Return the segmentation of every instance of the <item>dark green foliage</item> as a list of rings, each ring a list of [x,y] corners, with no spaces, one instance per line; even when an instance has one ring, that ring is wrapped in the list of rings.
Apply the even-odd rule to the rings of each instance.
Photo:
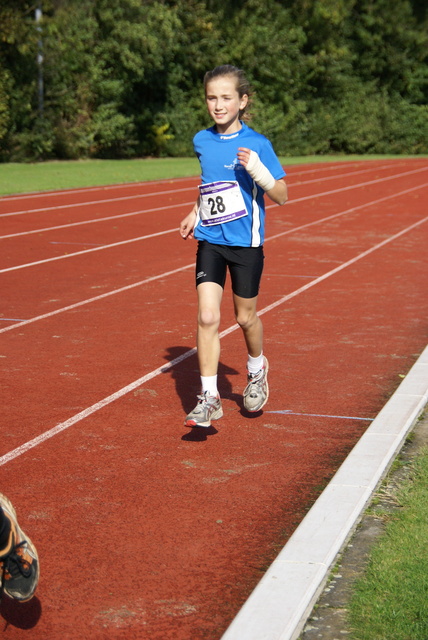
[[[192,137],[198,129],[210,125],[204,104],[202,82],[205,71],[219,64],[232,63],[245,69],[255,89],[252,125],[271,139],[278,154],[373,153],[428,153],[428,98],[428,12],[426,3],[416,0],[254,0],[178,0],[46,0],[34,3],[18,0],[3,0],[0,9],[0,161],[23,161],[52,158],[69,159],[89,157],[111,158],[192,155]],[[43,22],[35,24],[35,7],[43,7]],[[41,71],[44,83],[43,104],[37,89]],[[37,59],[43,45],[43,65]]]

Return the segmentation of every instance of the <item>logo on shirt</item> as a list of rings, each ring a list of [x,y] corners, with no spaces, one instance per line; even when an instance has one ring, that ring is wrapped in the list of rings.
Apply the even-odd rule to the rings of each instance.
[[[236,156],[232,163],[228,165],[224,165],[224,168],[235,171],[236,170],[243,170],[244,168],[240,163],[237,157]]]

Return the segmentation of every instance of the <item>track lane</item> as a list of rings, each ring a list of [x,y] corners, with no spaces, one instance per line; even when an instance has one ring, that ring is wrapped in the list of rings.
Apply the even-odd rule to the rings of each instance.
[[[80,252],[61,251],[60,244],[83,244],[87,243],[99,245],[103,248],[109,245],[103,244],[103,222],[101,221],[95,226],[76,228],[74,225],[65,229],[49,228],[35,236],[29,234],[27,241],[24,239],[19,242],[18,259],[21,251],[25,252],[26,243],[32,255],[30,265],[50,258],[38,254],[37,244],[41,245],[39,251],[46,252],[48,246],[55,259],[64,256],[80,254]],[[426,174],[428,171],[427,167],[423,167],[362,182],[356,179],[349,181],[345,187],[332,185],[333,188],[303,196],[294,195],[289,205],[298,204],[305,201],[328,196],[333,197],[345,191],[361,190],[353,199],[363,201],[365,190],[377,184],[401,178],[406,185],[405,179],[422,172]],[[120,220],[113,225],[110,220],[105,222],[105,229],[110,238],[112,230],[117,237],[119,242],[133,242],[137,238],[154,233],[153,229],[157,227],[158,215],[148,216],[144,215],[144,221],[125,219],[122,226]],[[15,259],[16,243],[12,233],[2,239],[2,262],[0,266],[0,273],[8,269],[24,268],[25,264],[9,265],[10,261]],[[166,219],[176,220],[178,215],[184,215],[188,209],[189,202],[182,204],[178,204],[178,213],[174,206],[162,208],[161,220],[165,223]],[[46,235],[49,231],[56,233],[62,232],[61,239],[52,241],[46,240]],[[144,235],[129,238],[129,229],[136,229],[135,233],[144,230]],[[127,229],[128,239],[121,237],[120,228]],[[159,212],[158,206],[146,213]],[[145,210],[141,210],[141,214],[146,214]],[[97,249],[86,249],[86,251],[93,251]]]
[[[9,487],[23,504],[28,505],[28,494],[35,495],[27,524],[37,531],[44,559],[45,577],[38,592],[45,611],[32,633],[35,638],[49,637],[49,630],[60,629],[64,637],[79,638],[90,628],[93,637],[128,637],[132,632],[143,638],[217,638],[260,576],[261,572],[316,496],[313,489],[326,481],[364,428],[360,420],[339,420],[328,415],[374,416],[382,398],[409,364],[409,354],[415,346],[414,313],[419,307],[412,293],[413,306],[399,319],[391,311],[403,298],[405,287],[393,296],[382,274],[386,256],[374,253],[368,261],[360,261],[349,282],[349,271],[338,274],[335,280],[294,299],[288,306],[266,314],[268,348],[273,357],[272,401],[262,417],[247,420],[239,414],[238,396],[244,383],[243,358],[232,335],[224,338],[221,376],[225,398],[225,418],[201,441],[191,439],[178,420],[194,389],[185,389],[196,374],[194,358],[184,362],[173,372],[177,393],[171,393],[171,373],[153,380],[142,393],[131,393],[61,435],[25,456],[26,475],[19,488]],[[400,247],[388,247],[390,276],[414,282],[417,268],[410,253],[403,262]],[[130,544],[132,566],[138,557],[139,572],[124,572],[119,586],[108,581],[112,564],[125,569]],[[331,333],[331,321],[324,313],[333,303],[341,309],[341,322],[336,332]],[[53,539],[66,557],[73,557],[73,571],[47,550]],[[23,466],[14,460],[8,464],[8,476],[12,478]],[[372,354],[359,345],[370,328]],[[279,413],[283,409],[322,415],[318,417]],[[412,253],[424,244],[422,233],[419,239],[412,237]],[[80,580],[90,560],[92,581]],[[70,604],[57,597],[66,583]],[[69,535],[77,521],[83,525],[74,537]],[[389,337],[388,344],[379,341],[379,332]],[[80,601],[78,619],[70,613]],[[353,367],[343,370],[343,363],[352,359]],[[171,354],[181,346],[171,340]],[[363,290],[364,302],[354,293]],[[315,369],[308,377],[308,362]],[[370,308],[373,321],[364,316]],[[215,618],[212,612],[212,601],[216,602]],[[17,630],[9,628],[12,638]]]
[[[87,201],[86,194],[96,194],[99,198],[105,195],[122,197],[125,190],[130,197],[143,191],[150,192],[155,186],[159,191],[166,190],[175,186],[177,190],[195,181],[195,177],[186,177],[161,180],[106,185],[57,190],[40,191],[0,196],[0,203],[5,210],[7,205],[15,210],[20,207],[20,202],[39,202],[47,199],[52,200],[54,204],[60,206],[64,201],[69,204]],[[395,159],[390,161],[378,160],[371,162],[364,161],[350,162],[351,161],[292,165],[287,163],[287,167],[294,175],[323,174],[328,175],[330,171],[345,170],[352,170],[369,166],[375,169],[380,165],[385,166],[390,165],[401,166],[407,162]],[[412,159],[414,164],[418,162],[425,163],[423,158],[419,160]]]
[[[169,283],[152,281],[137,293],[132,289],[127,289],[114,299],[100,299],[94,302],[90,309],[83,307],[72,309],[64,318],[58,335],[47,329],[49,325],[56,327],[56,317],[45,320],[44,342],[39,335],[37,327],[28,329],[26,337],[10,336],[11,351],[9,355],[7,340],[3,340],[3,354],[8,374],[7,361],[14,363],[13,354],[18,341],[25,358],[22,367],[22,379],[25,383],[22,389],[14,384],[13,393],[32,400],[30,404],[35,404],[39,389],[34,387],[34,380],[42,377],[49,389],[59,389],[56,393],[68,400],[58,403],[67,412],[70,401],[74,407],[73,395],[92,388],[90,383],[96,374],[91,368],[91,363],[103,362],[102,378],[117,389],[128,383],[131,363],[135,364],[135,374],[136,378],[141,365],[139,358],[134,362],[133,356],[143,350],[151,354],[151,362],[155,362],[159,347],[157,337],[169,320],[160,320],[164,315],[168,319],[169,304],[168,293]],[[391,237],[381,240],[374,248],[372,234],[355,244],[357,233],[364,236],[368,218],[356,215],[356,226],[347,229],[346,242],[337,242],[337,232],[332,243],[330,228],[321,229],[316,239],[320,247],[308,272],[324,271],[324,275],[313,278],[305,277],[310,281],[293,291],[294,282],[292,269],[287,272],[288,278],[277,278],[270,284],[268,309],[286,300],[319,282],[359,259],[391,242]],[[305,237],[302,232],[295,240],[299,246],[298,254],[300,263],[313,254],[314,236],[307,231]],[[175,313],[175,319],[186,336],[192,336],[196,309],[194,304],[189,324],[187,309],[182,309],[181,317]],[[272,250],[267,262],[267,279],[271,270],[276,274],[281,274],[283,258],[280,252]],[[97,351],[98,340],[97,328],[106,326],[108,330],[102,354]],[[48,408],[43,404],[40,415],[33,413],[33,428],[39,429],[47,415]],[[189,298],[192,293],[191,277],[182,272],[179,278],[186,283],[185,292]],[[37,369],[41,366],[46,369],[46,361],[38,357],[39,352],[52,354],[53,359],[49,362],[48,371],[43,373]],[[144,308],[144,335],[141,334],[139,311]],[[349,258],[355,249],[369,246],[362,254]],[[85,405],[92,405],[91,398],[84,395],[79,399]],[[24,422],[24,416],[20,419],[13,413],[10,422]],[[5,404],[16,412],[12,396]],[[412,231],[411,227],[397,232],[398,237]],[[62,419],[55,412],[49,419],[53,421]],[[235,324],[229,307],[230,324]],[[290,263],[293,257],[293,251],[288,249]],[[125,319],[121,313],[122,309],[128,310]],[[116,341],[110,336],[120,336],[120,342]],[[124,378],[116,379],[121,370]],[[7,410],[4,418],[9,422]],[[417,221],[413,227],[423,223]],[[135,344],[140,345],[136,353]],[[58,369],[64,370],[58,376]]]
[[[188,204],[189,194],[197,192],[198,178],[186,179],[187,187],[181,187],[175,190],[170,188],[153,191],[149,182],[149,190],[144,190],[144,185],[140,185],[140,191],[132,195],[124,195],[107,199],[103,198],[103,192],[98,193],[99,198],[95,199],[96,193],[92,195],[92,199],[73,203],[69,202],[69,192],[64,192],[64,202],[59,201],[45,208],[39,206],[35,209],[26,209],[7,213],[7,202],[0,202],[5,212],[0,214],[3,230],[0,239],[12,234],[17,224],[21,226],[27,225],[27,230],[23,229],[17,233],[21,235],[31,234],[44,229],[44,219],[50,220],[54,210],[57,223],[56,227],[76,226],[79,220],[83,225],[98,221],[96,216],[93,220],[87,220],[88,207],[99,216],[109,213],[108,220],[119,219],[123,216],[143,214],[151,205],[155,205],[159,198],[171,204]],[[359,176],[373,172],[372,167],[362,169],[336,173],[334,175],[323,175],[322,168],[315,177],[306,176],[304,172],[292,173],[286,177],[290,188],[334,180]],[[397,163],[392,166],[388,164],[378,166],[376,175],[380,176],[383,171],[395,171],[405,165]],[[19,220],[13,217],[18,215],[24,216]],[[71,215],[74,222],[68,223]]]
[[[162,231],[160,236],[153,238],[156,245],[148,249],[146,241],[142,252],[139,241],[127,245],[126,258],[122,254],[122,246],[115,243],[116,248],[110,247],[107,256],[93,248],[86,253],[75,252],[70,258],[73,263],[63,268],[64,278],[61,279],[60,272],[53,282],[50,277],[50,263],[32,266],[33,278],[23,282],[20,273],[12,271],[2,274],[3,288],[3,318],[12,318],[11,323],[26,319],[35,315],[43,315],[61,302],[65,306],[77,302],[77,296],[73,298],[74,287],[87,287],[86,296],[92,299],[94,290],[103,291],[112,286],[104,278],[105,273],[112,274],[111,266],[115,260],[114,253],[119,255],[117,274],[118,278],[126,272],[127,281],[139,282],[140,269],[144,269],[144,264],[154,266],[165,255],[172,256],[163,246],[167,247],[168,238],[162,239]],[[383,197],[367,201],[368,193],[365,202],[323,217],[326,211],[320,207],[318,202],[309,199],[299,203],[299,219],[296,227],[292,215],[284,216],[283,210],[274,206],[269,209],[268,240],[283,233],[287,235],[294,234],[307,225],[314,225],[312,232],[316,233],[316,227],[327,220],[352,215],[356,210],[377,205],[390,207],[393,200],[400,197],[405,206],[406,198],[417,199],[422,198],[427,185],[423,183],[400,191],[400,185],[395,186],[395,191]],[[177,244],[177,248],[186,258],[183,266],[193,259],[193,252],[181,242]],[[39,291],[40,307],[32,312],[27,309],[28,301],[33,299],[35,290]],[[23,294],[17,301],[15,294],[15,287],[19,287]],[[176,263],[168,265],[168,270],[180,268]],[[340,206],[334,201],[329,203],[330,207]],[[168,231],[174,237],[174,227]],[[148,277],[152,277],[156,274],[152,271]],[[121,282],[117,280],[116,286],[120,287]],[[83,260],[75,261],[82,256]],[[163,266],[159,266],[160,274]],[[388,224],[394,224],[391,219]]]
[[[423,224],[264,314],[266,350],[271,360],[271,400],[263,415],[249,418],[240,413],[240,396],[245,380],[243,344],[234,333],[224,335],[220,377],[226,416],[209,432],[198,436],[182,427],[183,414],[192,406],[198,385],[196,357],[189,358],[2,467],[4,490],[13,496],[43,558],[42,579],[36,601],[20,615],[28,629],[37,616],[37,601],[43,614],[30,632],[35,639],[53,637],[84,638],[90,628],[93,637],[189,640],[217,639],[264,570],[315,498],[316,488],[327,480],[388,395],[409,367],[426,334],[424,284],[426,229]],[[39,392],[29,398],[16,387],[14,420],[4,417],[10,432],[28,433],[34,410],[41,419],[71,407],[125,378],[136,368],[173,359],[194,344],[195,301],[191,272],[175,277],[173,289],[167,280],[142,299],[138,289],[87,306],[87,313],[66,314],[4,334],[23,378],[33,376],[23,391],[30,392],[40,380]],[[267,261],[260,307],[293,291],[308,277],[318,276],[361,248],[367,249],[423,215],[423,200],[404,196],[392,208],[357,212],[271,241],[266,245]],[[74,356],[71,371],[86,376],[72,392],[73,376],[61,377],[68,352],[64,346],[52,348],[48,339],[62,329]],[[224,327],[233,322],[229,293],[225,294]],[[58,563],[58,554],[52,553],[52,542],[72,564]],[[7,629],[12,639],[26,633],[15,624]],[[194,254],[194,245],[179,242],[180,250]],[[316,219],[310,206],[302,216],[308,222]],[[156,309],[159,299],[176,303]],[[88,353],[74,341],[85,338]],[[119,585],[112,567],[121,567]],[[91,580],[81,581],[91,565]],[[16,622],[12,611],[1,612]],[[124,309],[136,310],[124,319]],[[64,584],[70,600],[64,602]]]

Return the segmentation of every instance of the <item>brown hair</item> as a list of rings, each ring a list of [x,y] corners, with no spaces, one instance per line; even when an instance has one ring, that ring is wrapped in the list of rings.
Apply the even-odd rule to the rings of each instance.
[[[236,79],[236,88],[241,99],[244,95],[248,95],[248,101],[246,107],[239,112],[240,119],[246,120],[250,120],[250,115],[246,112],[249,106],[253,92],[249,82],[246,77],[244,71],[232,65],[222,65],[216,67],[212,70],[205,73],[204,80],[204,89],[206,93],[207,85],[213,79],[226,76],[230,76]]]

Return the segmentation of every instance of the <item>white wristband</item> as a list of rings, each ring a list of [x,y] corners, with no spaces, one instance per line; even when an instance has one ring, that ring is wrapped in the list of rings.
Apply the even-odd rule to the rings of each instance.
[[[246,169],[247,171],[254,180],[264,191],[268,191],[272,189],[275,185],[276,181],[270,172],[267,168],[261,161],[256,151],[250,150],[250,157]]]

